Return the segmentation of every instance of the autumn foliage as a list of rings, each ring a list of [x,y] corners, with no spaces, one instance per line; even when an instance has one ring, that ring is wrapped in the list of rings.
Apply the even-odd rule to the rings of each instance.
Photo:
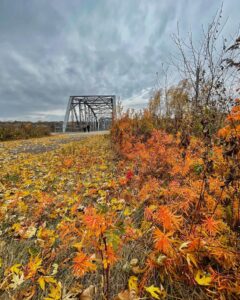
[[[1,143],[0,196],[0,259],[0,290],[2,299],[79,299],[83,300],[100,299],[130,300],[147,299],[240,299],[240,247],[239,238],[240,232],[239,147],[240,133],[239,128],[240,116],[238,99],[226,119],[224,126],[209,143],[208,132],[201,138],[186,135],[182,132],[173,135],[158,128],[150,111],[134,116],[125,115],[113,125],[111,139],[107,136],[98,136],[61,145],[50,151],[36,154],[21,151],[25,141]],[[61,137],[51,137],[38,140],[41,145],[60,141]]]
[[[143,213],[136,222],[146,236],[147,249],[145,259],[151,271],[141,279],[148,283],[178,288],[180,283],[194,290],[194,285],[199,292],[199,299],[209,298],[232,299],[238,299],[240,295],[239,259],[240,255],[240,244],[239,240],[240,228],[240,192],[239,188],[240,130],[240,111],[239,100],[237,99],[222,128],[214,138],[214,142],[209,143],[208,137],[200,139],[193,136],[189,138],[189,144],[182,146],[182,134],[173,135],[167,134],[161,130],[152,129],[152,124],[147,111],[140,117],[126,115],[116,123],[112,130],[112,137],[114,141],[116,150],[125,162],[131,166],[134,174],[131,183],[131,188],[134,189],[132,200]],[[150,125],[143,133],[141,123]]]

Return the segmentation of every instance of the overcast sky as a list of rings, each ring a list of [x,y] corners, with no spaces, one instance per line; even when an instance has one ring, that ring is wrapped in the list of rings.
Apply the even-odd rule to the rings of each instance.
[[[161,78],[161,65],[174,48],[170,35],[175,32],[179,21],[181,31],[184,37],[191,31],[195,40],[199,37],[202,24],[208,24],[220,6],[222,1],[218,0],[0,0],[0,120],[62,120],[68,100],[70,95],[93,94],[115,94],[120,96],[124,104],[129,107],[140,107],[146,105],[149,94],[152,90],[156,81],[156,71]],[[227,37],[235,32],[239,24],[240,0],[225,0],[224,5],[224,20],[229,17],[224,33]]]

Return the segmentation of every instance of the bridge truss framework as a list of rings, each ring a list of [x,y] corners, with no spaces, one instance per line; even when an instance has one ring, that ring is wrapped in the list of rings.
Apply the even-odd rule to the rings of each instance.
[[[83,96],[70,96],[68,103],[64,121],[63,126],[63,132],[70,131],[90,131],[105,130],[109,128],[111,124],[114,119],[116,112],[116,95],[85,95]]]

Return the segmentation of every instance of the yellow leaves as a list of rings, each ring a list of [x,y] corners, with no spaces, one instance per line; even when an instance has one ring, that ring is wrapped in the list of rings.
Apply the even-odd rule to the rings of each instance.
[[[35,236],[37,229],[35,226],[29,226],[25,232],[24,231],[23,238],[24,238],[28,239],[33,237],[34,236]]]
[[[132,212],[129,207],[126,207],[123,212],[123,215],[125,216],[129,216],[133,213]]]
[[[16,232],[18,232],[21,228],[21,224],[19,223],[15,223],[12,225],[12,229]]]
[[[190,267],[192,267],[193,264],[197,269],[198,267],[198,265],[196,260],[194,254],[188,253],[186,255],[186,259],[189,266]]]
[[[1,192],[5,191],[5,187],[0,181],[0,192]]]
[[[62,286],[60,282],[57,282],[57,284],[53,285],[50,286],[50,290],[47,297],[44,298],[44,300],[60,300],[61,298],[62,292],[61,294]]]
[[[100,196],[100,197],[105,198],[107,194],[108,193],[104,190],[99,190],[98,193]]]
[[[80,277],[81,277],[87,272],[95,271],[96,269],[96,265],[92,263],[92,259],[84,253],[79,251],[73,260],[74,265],[73,266],[73,272],[75,276]]]
[[[115,211],[120,211],[124,209],[125,207],[125,201],[124,199],[120,199],[112,198],[111,201],[111,209]],[[129,215],[127,214],[131,212],[128,210],[124,210],[124,215]]]
[[[165,298],[167,294],[162,285],[161,284],[160,288],[156,287],[153,285],[152,285],[148,287],[145,287],[145,290],[149,293],[150,293],[153,298],[156,299],[163,299]]]
[[[41,246],[44,247],[51,247],[54,243],[56,239],[58,236],[55,232],[54,230],[49,229],[42,227],[41,226],[37,233],[38,240]]]
[[[204,286],[206,286],[210,285],[210,284],[212,280],[211,275],[207,274],[204,272],[200,270],[198,270],[195,276],[195,279],[198,284]]]
[[[187,248],[190,242],[191,241],[186,241],[188,242],[184,242],[180,245],[179,250],[182,251],[182,249]]]
[[[55,279],[51,276],[40,276],[38,280],[36,281],[40,284],[39,285],[44,292],[45,288],[45,284],[48,283],[57,283],[56,280],[57,279]]]
[[[9,288],[14,290],[18,288],[24,281],[25,280],[23,271],[21,270],[22,268],[22,264],[15,264],[8,268],[4,271],[4,275],[5,277],[3,281],[0,285],[0,290],[2,286],[3,287],[8,289]]]
[[[45,290],[45,282],[44,277],[38,277],[40,278],[36,281],[38,282],[40,286],[43,291]]]
[[[19,200],[18,203],[18,207],[21,213],[26,213],[27,209],[28,211],[28,206],[23,202],[25,201]]]
[[[108,167],[105,165],[101,165],[100,164],[99,169],[103,171],[106,170],[107,170]]]
[[[102,262],[104,270],[105,269],[109,268],[108,267],[108,262],[106,258],[104,258]]]
[[[65,292],[55,278],[57,274],[65,280],[58,271],[58,261],[61,274],[70,268],[75,276],[88,279],[88,272],[96,271],[96,281],[100,276],[100,272],[115,277],[112,267],[115,262],[125,267],[123,277],[128,276],[128,289],[119,293],[116,299],[125,300],[139,300],[141,290],[141,298],[161,299],[166,296],[166,291],[153,280],[152,274],[159,272],[160,281],[171,287],[171,280],[178,280],[180,284],[196,281],[200,288],[212,283],[208,275],[199,272],[206,258],[210,265],[217,266],[223,282],[232,287],[239,264],[236,252],[236,237],[231,227],[225,224],[227,203],[233,218],[237,213],[237,206],[232,204],[232,185],[222,193],[221,185],[224,180],[224,163],[221,150],[216,154],[215,147],[213,159],[217,156],[218,160],[214,167],[214,171],[219,170],[209,181],[209,193],[205,190],[204,204],[198,217],[188,215],[193,212],[198,200],[202,185],[200,169],[194,171],[192,166],[197,163],[202,166],[202,146],[197,137],[193,148],[192,142],[184,163],[173,137],[158,132],[151,138],[151,142],[141,140],[137,146],[137,155],[134,150],[135,144],[131,140],[131,154],[134,161],[121,160],[116,166],[110,157],[103,159],[110,152],[107,139],[96,138],[85,143],[74,143],[70,150],[65,154],[57,149],[44,155],[20,157],[13,164],[10,159],[8,167],[6,163],[0,171],[0,176],[6,174],[20,174],[18,181],[3,179],[4,189],[0,194],[0,216],[4,222],[0,232],[2,240],[13,241],[14,249],[10,244],[6,247],[12,257],[24,264],[13,265],[10,270],[4,251],[0,245],[0,252],[6,269],[0,271],[8,277],[4,287],[10,285],[17,288],[15,294],[12,287],[13,297],[18,298],[18,289],[25,289],[25,285],[34,288],[48,299],[74,299],[89,300],[95,299],[91,293],[81,293],[83,286],[74,291],[70,288]],[[125,249],[130,250],[137,245],[133,253],[144,252],[136,259],[136,253],[126,257]],[[213,211],[218,200],[219,204],[212,218],[201,219]],[[110,280],[119,287],[119,275]],[[219,282],[215,280],[214,291],[219,289]],[[28,250],[31,255],[30,261],[26,262]],[[68,284],[63,281],[63,286],[68,289]],[[21,252],[18,258],[18,242]],[[223,231],[223,222],[228,229]],[[129,169],[134,171],[126,174]],[[101,283],[95,282],[100,287]],[[15,169],[14,165],[20,166]]]
[[[115,298],[114,296],[114,300],[140,300],[140,298],[138,296],[138,278],[134,276],[131,276],[128,281],[128,290],[123,291],[119,293],[118,294]]]
[[[20,267],[23,265],[21,264],[14,264],[11,268],[10,266],[10,270],[12,273],[19,274],[21,272]]]
[[[132,258],[130,262],[127,262],[123,265],[122,270],[125,272],[131,272],[136,275],[142,274],[146,271],[147,267],[141,268],[141,265],[140,267],[139,262],[137,258]]]
[[[37,257],[30,257],[30,260],[28,264],[27,265],[27,274],[26,278],[28,278],[26,279],[34,277],[37,271],[41,268],[42,260],[39,256],[35,256]]]
[[[129,281],[128,279],[128,283],[129,291],[130,291],[134,290],[137,294],[138,292],[138,278],[135,276],[130,276]]]

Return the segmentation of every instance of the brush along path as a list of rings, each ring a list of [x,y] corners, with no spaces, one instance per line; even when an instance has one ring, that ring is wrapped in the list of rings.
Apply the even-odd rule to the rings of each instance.
[[[104,293],[109,293],[109,272],[110,266],[117,261],[116,250],[120,244],[120,237],[123,227],[120,220],[122,216],[115,212],[120,210],[124,215],[129,214],[124,203],[118,203],[115,197],[125,178],[117,173],[109,137],[100,135],[86,138],[79,141],[71,141],[66,144],[62,143],[63,136],[33,140],[34,147],[40,147],[44,144],[48,146],[58,143],[58,148],[51,151],[36,154],[23,151],[17,155],[13,150],[21,148],[24,143],[23,141],[4,143],[4,148],[1,148],[0,191],[0,299],[79,299],[82,290],[92,284],[96,286],[101,290],[102,280],[105,287]],[[116,227],[116,216],[120,225]],[[30,139],[27,144],[31,143]]]

